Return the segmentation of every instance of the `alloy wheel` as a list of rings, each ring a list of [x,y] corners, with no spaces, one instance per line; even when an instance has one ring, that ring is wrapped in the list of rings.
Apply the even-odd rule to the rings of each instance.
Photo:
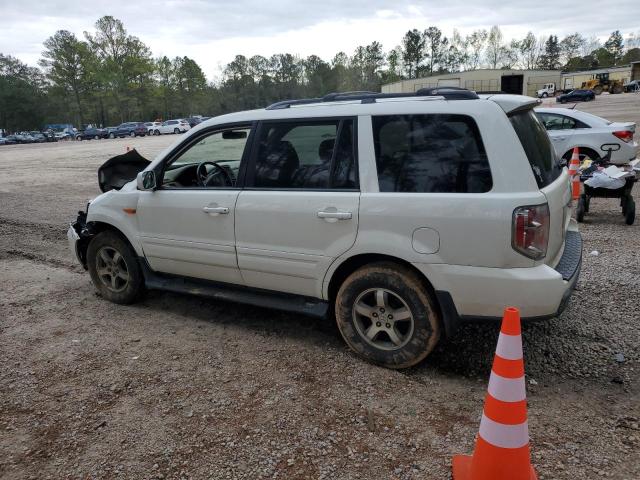
[[[130,281],[130,277],[127,265],[123,257],[115,248],[108,246],[104,246],[97,252],[96,261],[96,272],[101,282],[110,290],[114,292],[120,292],[126,289]]]
[[[354,303],[352,315],[356,329],[361,337],[368,343],[376,348],[387,350],[397,350],[406,345],[412,337],[415,325],[413,316],[407,304],[398,294],[383,288],[367,289],[359,295]]]

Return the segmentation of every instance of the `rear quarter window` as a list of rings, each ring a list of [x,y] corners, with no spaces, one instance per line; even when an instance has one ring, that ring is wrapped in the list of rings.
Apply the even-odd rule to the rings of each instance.
[[[557,160],[556,154],[545,128],[532,109],[511,114],[509,118],[514,129],[528,158],[533,173],[539,188],[543,188],[552,183],[560,174],[562,169]]]
[[[379,187],[380,192],[454,193],[487,193],[492,187],[492,177],[486,153],[477,125],[471,117],[465,115],[443,114],[421,114],[417,115],[372,116],[374,140]]]

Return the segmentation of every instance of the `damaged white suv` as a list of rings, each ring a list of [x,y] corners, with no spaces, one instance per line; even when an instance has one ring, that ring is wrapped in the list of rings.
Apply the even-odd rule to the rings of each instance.
[[[264,109],[225,115],[203,122],[150,163],[134,151],[108,161],[98,172],[103,194],[92,201],[67,232],[73,252],[89,272],[100,295],[116,303],[132,303],[146,288],[197,294],[319,316],[334,314],[343,338],[355,352],[370,361],[392,368],[410,367],[425,358],[443,335],[452,335],[461,320],[499,318],[505,305],[518,306],[526,320],[555,317],[565,307],[580,272],[582,240],[570,215],[570,186],[567,172],[560,167],[546,131],[533,112],[538,100],[505,94],[481,97],[465,89],[424,89],[412,94],[334,93],[323,98],[281,102]]]

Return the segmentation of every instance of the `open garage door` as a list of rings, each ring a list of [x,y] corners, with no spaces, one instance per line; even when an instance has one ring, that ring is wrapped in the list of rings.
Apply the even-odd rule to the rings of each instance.
[[[523,95],[523,83],[524,75],[506,75],[501,77],[501,91],[505,93]]]

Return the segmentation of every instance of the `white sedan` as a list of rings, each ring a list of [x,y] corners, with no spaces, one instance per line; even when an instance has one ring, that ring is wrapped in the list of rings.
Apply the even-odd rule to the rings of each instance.
[[[574,147],[579,147],[581,161],[586,157],[596,160],[603,158],[610,148],[612,150],[611,163],[625,164],[636,157],[640,150],[639,144],[634,139],[636,124],[632,122],[611,122],[603,118],[579,110],[560,108],[536,108],[536,113],[546,128],[558,156],[568,161],[570,158]]]
[[[189,124],[186,120],[182,119],[176,119],[174,120],[168,120],[164,122],[158,126],[154,128],[154,135],[175,133],[175,134],[187,132],[191,128]]]

